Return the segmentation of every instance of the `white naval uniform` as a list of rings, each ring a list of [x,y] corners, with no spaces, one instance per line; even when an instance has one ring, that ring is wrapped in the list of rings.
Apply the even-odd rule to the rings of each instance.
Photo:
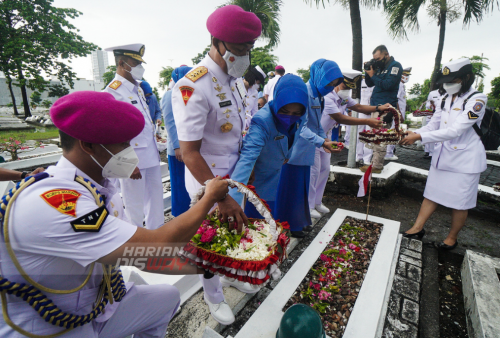
[[[251,86],[247,92],[246,98],[245,101],[246,109],[245,107],[246,119],[245,131],[249,129],[252,117],[257,113],[258,109],[258,92],[255,86]]]
[[[48,167],[47,172],[52,176],[32,184],[23,191],[13,205],[9,224],[11,244],[19,262],[28,275],[43,286],[59,290],[69,290],[81,285],[88,274],[90,264],[112,252],[125,243],[136,233],[137,227],[121,219],[123,209],[117,188],[108,180],[97,184],[62,156],[56,166]],[[156,337],[163,338],[169,321],[174,315],[180,303],[179,291],[171,285],[137,286],[126,282],[127,294],[120,302],[108,303],[104,311],[93,322],[77,328],[62,336],[71,338],[124,337],[135,333],[136,338]],[[85,315],[92,311],[102,280],[102,264],[96,263],[90,280],[81,290],[71,294],[60,294],[44,293],[57,306],[63,311],[77,315]],[[45,322],[43,318],[22,299],[8,294],[8,312],[12,320],[23,329],[36,335],[46,335],[61,332],[61,328]],[[75,232],[69,222],[98,208],[90,191],[74,180],[76,174],[89,179],[105,199],[109,215],[98,232]],[[76,216],[65,214],[46,202],[40,195],[54,189],[72,190],[82,195],[75,202]],[[2,276],[13,282],[27,283],[20,275],[10,258],[3,239],[0,243],[0,267]],[[12,329],[0,317],[0,337],[4,338],[25,337]]]
[[[274,92],[274,88],[281,75],[277,74],[276,74],[274,78],[270,79],[266,85],[264,87],[264,95],[268,95],[268,102],[272,101],[273,99]]]
[[[133,224],[142,228],[144,217],[147,229],[156,229],[164,224],[163,188],[161,178],[160,160],[154,133],[155,129],[143,91],[140,87],[138,81],[134,84],[116,73],[114,80],[103,90],[114,96],[117,100],[133,104],[142,114],[145,119],[145,124],[144,128],[140,134],[130,141],[130,144],[134,149],[139,159],[139,167],[143,179],[136,180],[128,179],[120,179],[120,183],[126,214]],[[115,89],[116,84],[118,80],[121,84]]]
[[[365,144],[359,141],[359,133],[366,129],[371,129],[366,125],[358,125],[358,138],[356,152],[356,160],[362,160],[366,164],[370,164],[373,153],[371,149],[367,148]],[[368,87],[366,84],[365,79],[363,79],[361,85],[361,92],[360,105],[370,105],[370,101],[373,90],[376,87]],[[358,113],[358,117],[366,119],[371,118],[371,114]]]
[[[468,100],[463,111],[463,101],[475,91],[472,87],[468,92],[460,97],[455,98],[455,102],[452,104],[452,96],[448,95],[443,110],[441,110],[441,104],[437,105],[436,110],[429,124],[415,131],[421,135],[423,144],[436,143],[424,194],[425,198],[447,207],[459,210],[466,210],[476,207],[478,184],[481,172],[485,171],[487,167],[485,149],[479,137],[472,126],[476,123],[480,125],[483,118],[487,101],[486,94],[478,93]]]
[[[405,87],[403,82],[400,82],[398,94],[398,103],[400,114],[401,112],[400,120],[404,120],[405,116],[406,108],[407,104],[406,99],[406,94]],[[385,157],[388,158],[393,157],[394,153],[395,145],[388,145]],[[395,126],[394,118],[391,127],[392,128],[396,127]]]
[[[172,97],[173,113],[177,128],[178,137],[179,141],[195,141],[202,140],[200,153],[210,168],[213,174],[221,176],[231,175],[237,163],[242,142],[242,136],[245,126],[245,108],[243,103],[246,93],[242,79],[233,77],[225,73],[208,55],[184,77],[178,80],[173,89]],[[217,304],[225,300],[218,275],[206,280],[200,275],[204,288],[205,294],[211,303]],[[186,165],[185,176],[186,188],[191,197],[198,192],[201,185],[194,177]],[[205,75],[198,76],[194,74],[201,74],[207,71]],[[191,93],[188,99],[185,93]],[[226,126],[226,132],[221,131]]]
[[[440,95],[439,90],[434,90],[429,93],[426,104],[426,109],[430,110],[431,109],[435,109],[436,106],[441,104],[440,97],[441,99],[441,93]],[[433,154],[435,144],[434,143],[424,144],[424,151],[430,155],[428,156],[432,156]],[[432,116],[427,116],[426,118],[425,116],[426,122],[427,125],[431,120]],[[430,101],[434,101],[434,107],[432,104]]]

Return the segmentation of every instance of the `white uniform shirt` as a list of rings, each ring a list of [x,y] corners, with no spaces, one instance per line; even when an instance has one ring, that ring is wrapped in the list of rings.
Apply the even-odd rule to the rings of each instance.
[[[430,122],[425,126],[415,131],[421,135],[422,143],[436,143],[432,159],[432,165],[441,170],[463,173],[480,173],[487,169],[485,148],[476,132],[473,128],[473,124],[480,125],[484,115],[487,102],[487,98],[485,94],[479,92],[470,98],[463,109],[463,101],[475,91],[472,87],[469,91],[460,97],[456,98],[452,105],[452,95],[447,96],[443,110],[440,103],[436,106],[436,110]]]
[[[258,92],[255,86],[251,86],[247,92],[247,93],[245,101],[246,105],[245,111],[246,115],[246,128],[244,129],[248,129],[250,125],[251,119],[257,112],[258,110]]]
[[[133,104],[142,114],[145,120],[145,124],[144,128],[140,134],[130,141],[130,144],[134,149],[139,159],[139,169],[149,168],[160,165],[160,159],[154,133],[155,129],[143,91],[136,81],[136,84],[132,83],[120,75],[116,74],[114,79],[103,91],[107,92],[113,95],[117,100]]]
[[[232,173],[237,162],[242,141],[242,136],[245,126],[245,107],[243,103],[246,93],[242,78],[237,79],[227,74],[207,55],[197,66],[177,82],[173,89],[172,98],[173,113],[177,128],[179,141],[195,141],[202,140],[200,152],[214,175],[224,176]],[[200,185],[186,167],[186,189],[191,194],[197,193]],[[207,71],[206,75],[196,76],[192,74],[201,74]]]
[[[322,127],[326,134],[327,138],[331,139],[332,131],[335,127],[337,123],[334,118],[329,116],[336,113],[340,113],[347,116],[347,108],[352,107],[358,103],[349,97],[343,101],[334,90],[325,96],[325,107],[322,114],[321,123]]]
[[[281,76],[281,75],[276,74],[276,75],[273,79],[269,80],[268,84],[264,87],[264,95],[268,95],[268,102],[273,100],[274,89],[277,82]]]
[[[120,219],[123,215],[123,206],[116,188],[107,180],[100,186],[62,156],[56,166],[49,167],[47,171],[51,176],[26,188],[14,203],[9,224],[11,244],[20,264],[29,276],[41,285],[58,290],[69,290],[82,284],[88,274],[90,264],[112,252],[128,241],[136,233],[137,227]],[[85,315],[92,311],[102,279],[102,265],[96,262],[92,276],[87,284],[79,292],[63,295],[45,293],[61,310],[78,315]],[[99,232],[74,232],[70,222],[99,208],[89,190],[74,180],[75,174],[87,178],[96,186],[98,191],[107,199],[106,204],[109,214]],[[48,324],[22,299],[8,295],[9,314],[14,322],[26,330],[46,334],[48,331],[40,331],[47,327],[51,329],[52,325]],[[76,216],[65,214],[44,200],[41,195],[53,189],[72,190],[80,195],[76,201]],[[26,283],[13,264],[2,239],[0,243],[0,266],[2,275],[12,282]],[[70,337],[95,337],[94,330],[91,323],[76,329]],[[119,303],[115,302],[106,306],[106,311],[95,320],[101,322],[106,320],[112,315]],[[0,337],[19,337],[18,333],[8,333],[14,331],[0,319]],[[54,327],[54,332],[60,332],[62,328]],[[127,283],[127,289],[133,284]]]
[[[439,90],[434,90],[429,93],[426,103],[426,109],[430,109],[428,110],[435,109],[435,108],[440,102],[441,95],[439,92]],[[433,104],[430,102],[433,101]]]
[[[365,79],[363,79],[361,85],[361,93],[360,104],[363,105],[370,105],[370,101],[372,93],[375,87],[376,86],[370,87],[368,87],[365,81]]]
[[[398,94],[398,102],[400,113],[403,115],[401,116],[405,116],[406,108],[406,93],[404,84],[401,82],[400,82]]]

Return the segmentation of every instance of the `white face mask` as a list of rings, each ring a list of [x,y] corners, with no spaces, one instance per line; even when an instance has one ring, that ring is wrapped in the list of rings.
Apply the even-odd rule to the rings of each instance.
[[[461,88],[462,84],[460,83],[445,83],[443,84],[443,88],[449,95],[453,95],[459,92]]]
[[[125,62],[131,69],[130,71],[126,70],[126,71],[130,73],[135,80],[142,80],[143,76],[145,72],[145,68],[140,64],[134,67],[132,67]]]
[[[403,75],[402,80],[403,83],[407,83],[409,80],[409,76],[404,76]]]
[[[339,90],[337,93],[338,96],[343,100],[344,100],[350,97],[350,90]]]
[[[258,91],[260,87],[260,85],[256,83],[257,84],[254,84],[253,88]]]
[[[228,74],[236,78],[242,77],[247,69],[250,65],[249,55],[237,56],[230,52],[231,51],[226,50],[225,54],[222,56],[225,61],[227,65],[228,70]]]
[[[102,168],[102,176],[105,178],[120,178],[124,179],[129,178],[137,166],[139,162],[139,160],[133,148],[130,146],[116,154],[111,153],[108,149],[101,144],[101,145],[108,153],[112,155],[111,159],[108,161],[104,167],[92,156],[91,156],[94,161]]]

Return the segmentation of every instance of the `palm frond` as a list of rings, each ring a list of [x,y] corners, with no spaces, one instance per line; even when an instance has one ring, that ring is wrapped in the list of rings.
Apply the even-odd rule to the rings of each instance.
[[[473,18],[476,22],[480,22],[482,20],[485,7],[484,8],[485,1],[479,0],[464,0],[464,9],[465,11],[463,23],[464,27],[469,26]]]
[[[318,9],[320,5],[320,4],[324,7],[322,8],[326,8],[325,3],[325,1],[323,0],[305,0],[303,1],[307,4],[310,4],[312,8],[313,3],[315,3],[317,7]],[[330,1],[328,0],[327,0],[328,2]]]
[[[418,12],[425,4],[426,0],[386,0],[384,8],[388,22],[388,29],[390,36],[397,40],[407,39],[407,31],[418,32],[420,28],[418,18]]]

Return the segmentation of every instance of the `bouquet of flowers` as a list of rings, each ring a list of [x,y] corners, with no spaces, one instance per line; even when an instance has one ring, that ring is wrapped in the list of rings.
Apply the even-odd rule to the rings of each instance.
[[[426,110],[428,109],[423,110],[421,109],[425,106],[423,105],[427,102],[424,102],[420,107],[420,108],[414,111],[413,114],[414,117],[424,117],[431,116],[435,113],[434,112],[433,110]]]
[[[243,227],[243,231],[239,233],[235,230],[229,230],[229,223],[222,223],[216,215],[208,215],[190,242],[179,252],[180,256],[187,258],[189,262],[220,276],[225,276],[255,285],[263,285],[271,276],[276,280],[281,274],[276,263],[281,260],[286,253],[286,248],[290,240],[289,226],[287,222],[280,223],[273,219],[268,206],[255,192],[255,188],[228,179],[229,186],[235,188],[247,196],[248,201],[252,203],[265,219],[249,219],[249,223]],[[191,205],[195,204],[203,193],[205,187],[202,187],[198,195],[193,198]]]
[[[374,145],[387,145],[398,144],[400,141],[406,134],[400,126],[400,116],[399,111],[393,107],[391,107],[384,111],[381,115],[391,112],[393,113],[395,126],[394,129],[388,129],[384,128],[378,129],[364,130],[359,133],[359,140],[367,145],[368,148],[373,148]]]
[[[340,149],[340,150],[344,149],[345,145],[341,142],[338,142],[337,145],[333,145],[331,146],[333,150],[334,149]]]

